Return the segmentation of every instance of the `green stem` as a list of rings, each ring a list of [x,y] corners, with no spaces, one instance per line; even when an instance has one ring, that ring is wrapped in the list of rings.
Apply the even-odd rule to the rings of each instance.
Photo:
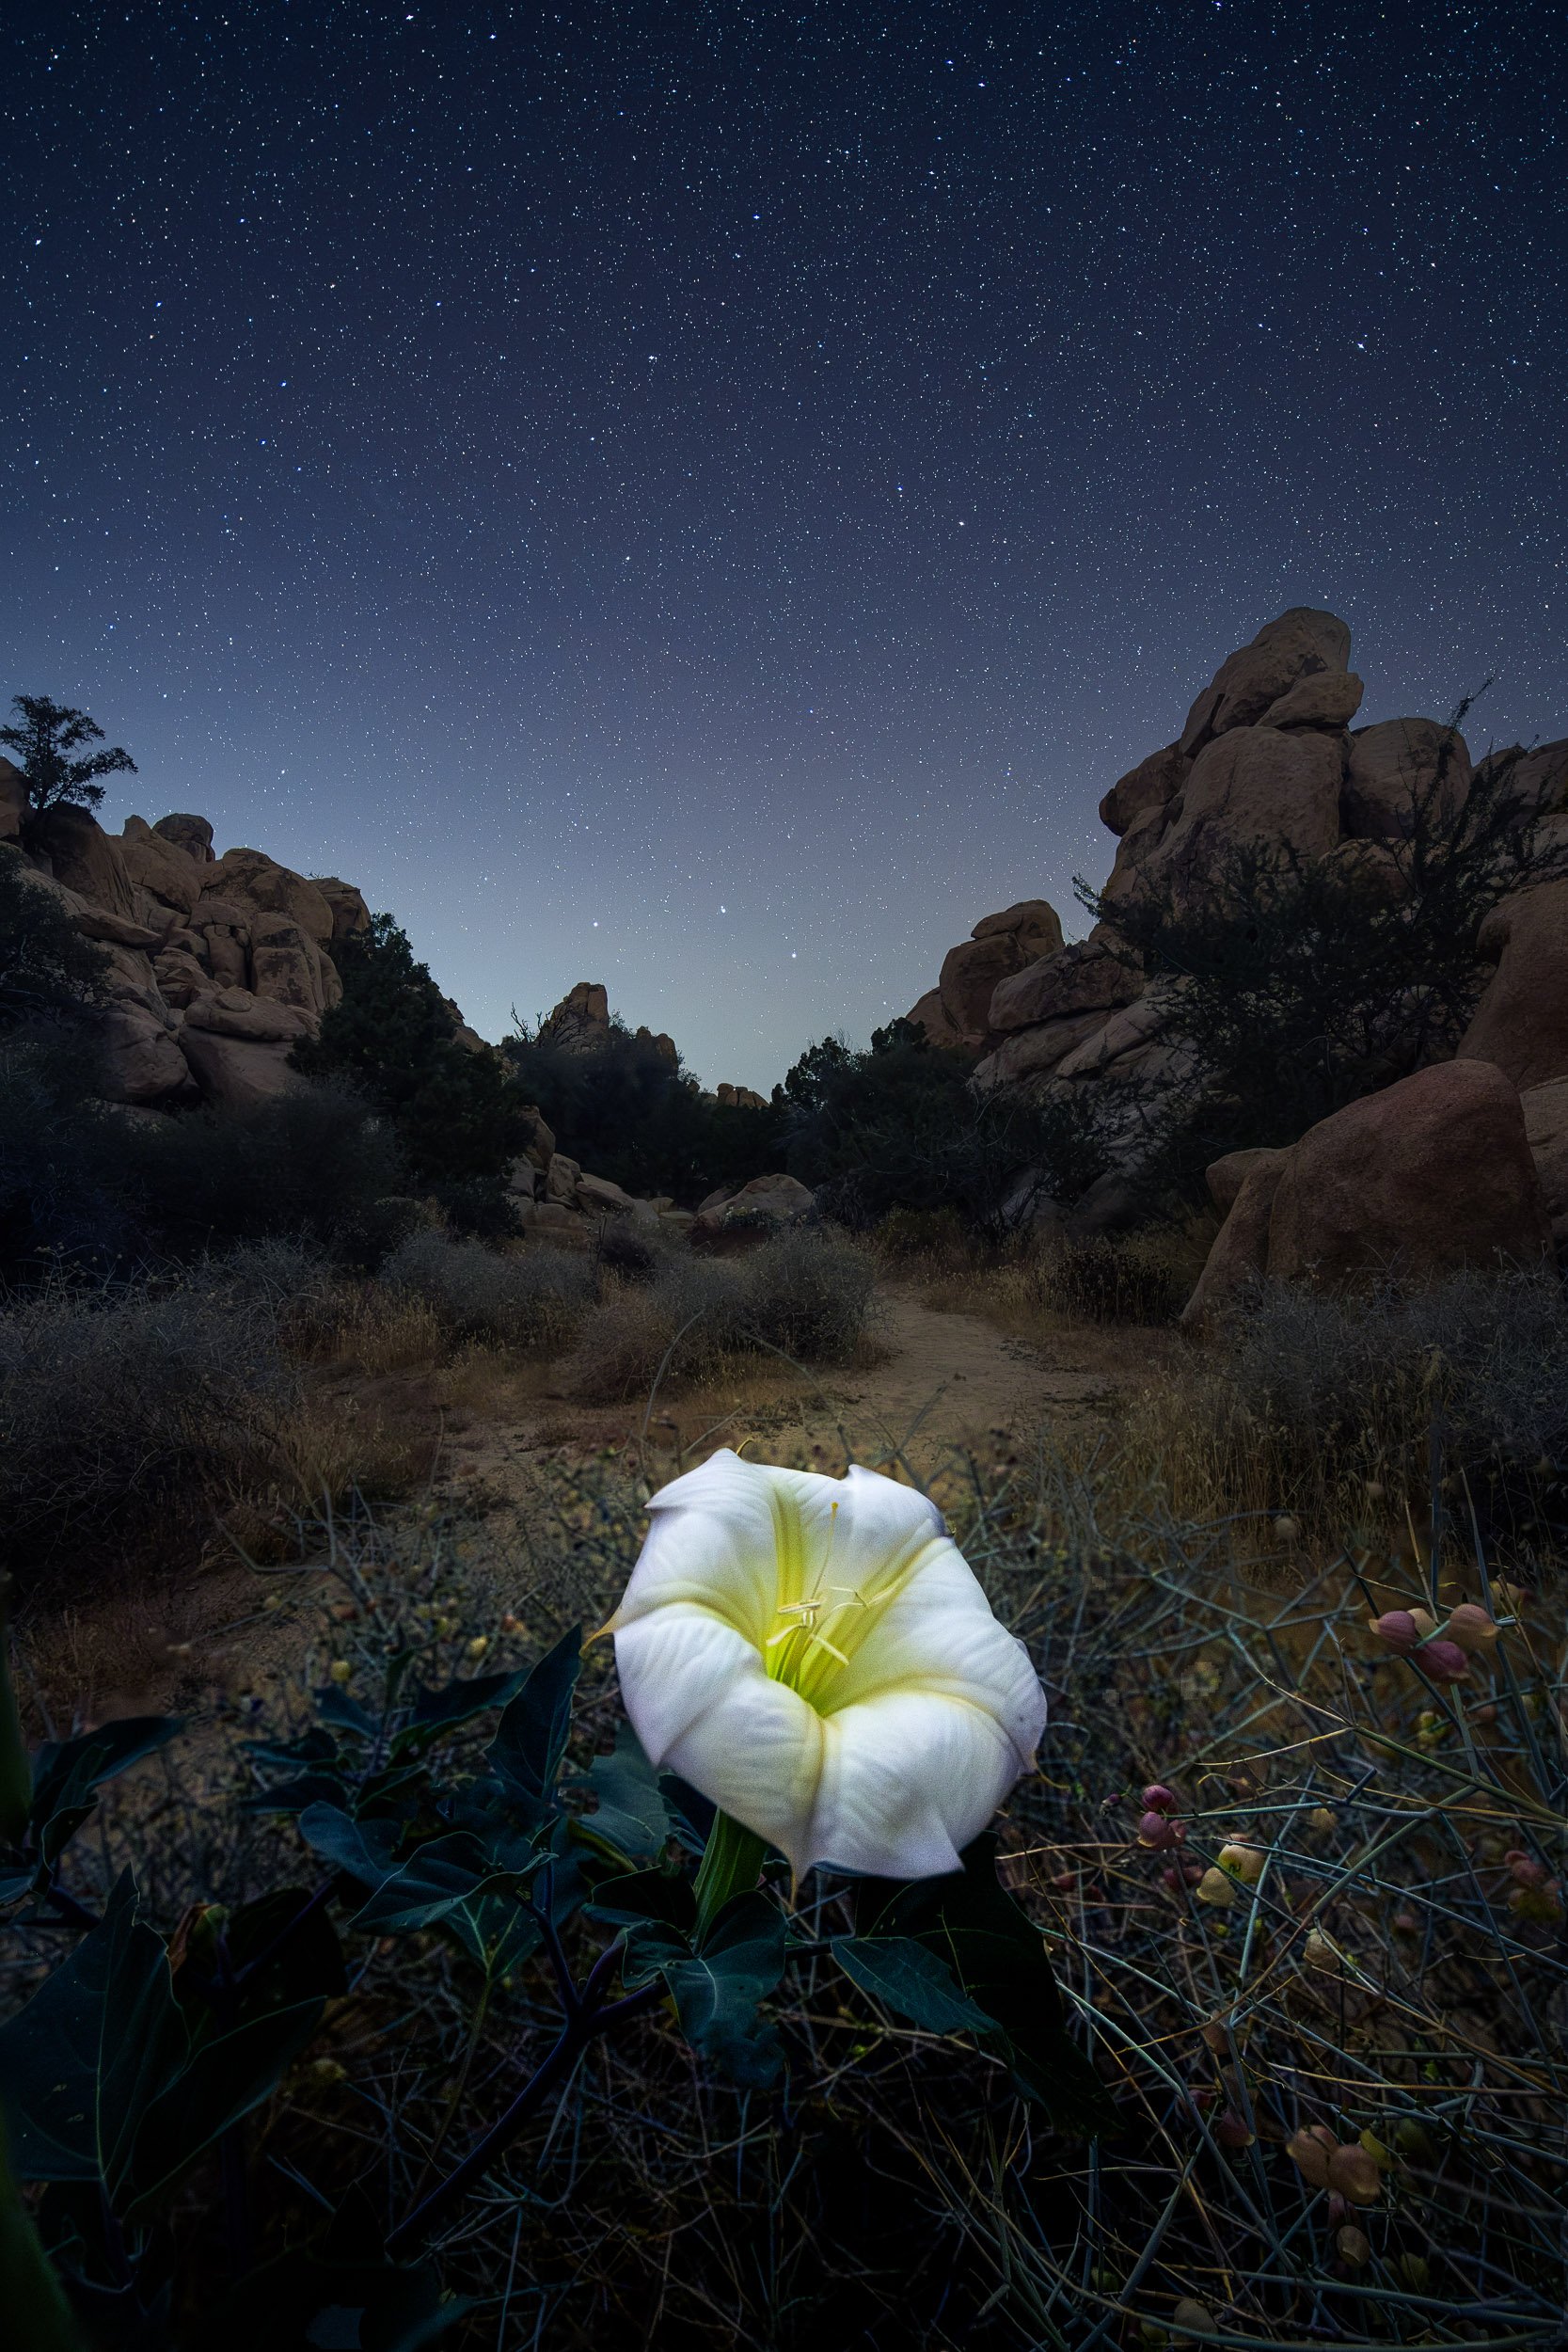
[[[766,1841],[721,1811],[716,1813],[695,1882],[697,1940],[700,1947],[720,1910],[736,1894],[755,1888],[767,1849]]]

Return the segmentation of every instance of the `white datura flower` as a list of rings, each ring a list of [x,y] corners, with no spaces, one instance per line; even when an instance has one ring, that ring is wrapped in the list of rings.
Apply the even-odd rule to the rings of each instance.
[[[1025,1646],[1000,1624],[936,1507],[919,1492],[857,1467],[843,1479],[748,1462],[727,1449],[653,1496],[649,1534],[610,1626],[626,1714],[655,1767],[675,1772],[738,1823],[781,1849],[800,1874],[819,1862],[847,1872],[911,1879],[950,1871],[1034,1757],[1047,1709]]]

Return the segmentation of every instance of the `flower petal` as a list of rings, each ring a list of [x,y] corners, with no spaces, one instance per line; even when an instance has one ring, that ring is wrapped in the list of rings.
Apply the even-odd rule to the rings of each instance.
[[[923,1550],[906,1583],[835,1678],[826,1703],[833,1715],[883,1692],[904,1688],[967,1702],[990,1715],[1006,1730],[1015,1750],[1015,1771],[1031,1768],[1046,1718],[1045,1697],[1025,1646],[996,1619],[982,1587],[955,1546],[945,1538]]]
[[[825,1720],[825,1752],[816,1805],[809,1827],[807,1860],[855,1873],[913,1878],[957,1869],[962,1848],[986,1826],[1018,1775],[1018,1757],[1012,1739],[994,1717],[960,1700],[902,1691],[885,1692]]]
[[[677,1773],[736,1820],[780,1848],[799,1870],[809,1867],[808,1830],[817,1794],[824,1747],[822,1720],[796,1692],[768,1676],[758,1653],[731,1627],[701,1609],[673,1604],[619,1628],[615,1635],[617,1664],[627,1714],[653,1764]]]

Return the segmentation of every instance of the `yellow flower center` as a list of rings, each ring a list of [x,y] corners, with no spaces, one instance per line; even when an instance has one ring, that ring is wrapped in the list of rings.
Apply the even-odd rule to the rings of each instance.
[[[832,1561],[840,1503],[832,1503],[827,1543],[820,1560],[809,1561],[800,1514],[788,1498],[776,1496],[774,1513],[778,1578],[773,1619],[761,1645],[768,1677],[792,1688],[821,1715],[833,1712],[833,1686],[902,1588],[928,1537],[923,1531],[909,1546],[879,1563],[873,1576],[860,1588],[835,1580]]]

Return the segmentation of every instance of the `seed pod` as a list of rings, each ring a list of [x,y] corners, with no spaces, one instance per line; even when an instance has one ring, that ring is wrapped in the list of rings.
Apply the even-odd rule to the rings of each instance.
[[[1403,1609],[1393,1609],[1368,1622],[1370,1630],[1390,1650],[1397,1655],[1408,1655],[1417,1647],[1420,1639],[1420,1633],[1413,1613]]]
[[[1222,1847],[1217,1858],[1219,1867],[1248,1885],[1255,1884],[1262,1873],[1265,1857],[1257,1848],[1234,1842]]]
[[[1497,1642],[1499,1629],[1485,1609],[1475,1603],[1461,1603],[1450,1613],[1446,1629],[1447,1639],[1467,1653],[1483,1652]]]
[[[1227,2106],[1211,2125],[1213,2137],[1219,2145],[1228,2150],[1241,2150],[1253,2144],[1256,2137],[1243,2116],[1235,2107]]]
[[[1338,2144],[1332,2132],[1326,2126],[1317,2125],[1298,2130],[1287,2144],[1287,2153],[1310,2185],[1317,2188],[1326,2188],[1328,2185],[1328,2169],[1330,2157],[1337,2150]]]
[[[1143,1789],[1141,1803],[1145,1810],[1162,1813],[1173,1813],[1180,1809],[1180,1800],[1176,1793],[1164,1784],[1151,1784]]]
[[[1291,1544],[1297,1541],[1301,1534],[1301,1522],[1290,1514],[1281,1514],[1273,1521],[1273,1531],[1277,1540],[1286,1544]]]
[[[1416,1654],[1418,1663],[1434,1680],[1442,1682],[1456,1682],[1468,1677],[1469,1665],[1464,1650],[1455,1643],[1443,1639],[1427,1639]]]
[[[1218,2331],[1214,2316],[1206,2305],[1193,2297],[1182,2297],[1177,2303],[1172,2314],[1173,2339],[1180,2344],[1193,2341],[1189,2331],[1196,2328],[1212,2334]]]
[[[1180,1845],[1185,1840],[1186,1832],[1184,1824],[1170,1820],[1163,1813],[1151,1810],[1142,1815],[1138,1827],[1138,1843],[1148,1849],[1158,1851]]]
[[[1352,2269],[1363,2269],[1371,2259],[1371,2247],[1366,2233],[1355,2225],[1347,2225],[1337,2232],[1336,2246],[1339,2258]]]
[[[1204,1872],[1196,1888],[1197,1899],[1212,1907],[1223,1910],[1233,1906],[1236,1897],[1235,1881],[1222,1869],[1212,1867]]]
[[[1363,2147],[1354,2143],[1337,2148],[1328,2159],[1328,2184],[1354,2204],[1365,2206],[1376,2202],[1381,2192],[1381,2170],[1374,2157]]]

